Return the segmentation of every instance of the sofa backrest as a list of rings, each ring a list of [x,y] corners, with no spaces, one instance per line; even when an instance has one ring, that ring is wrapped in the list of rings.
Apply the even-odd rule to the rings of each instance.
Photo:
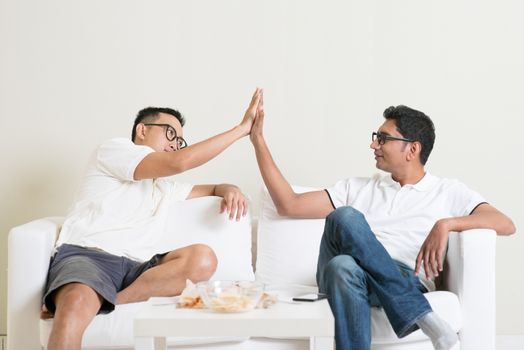
[[[258,220],[256,270],[256,278],[266,284],[275,285],[288,284],[310,286],[316,286],[316,271],[319,248],[325,221],[324,219],[295,219],[279,216],[273,202],[265,188],[261,194],[260,210]],[[317,189],[305,187],[293,186],[294,191],[298,193]]]
[[[169,209],[169,215],[166,221],[164,235],[155,248],[156,252],[163,252],[191,244],[200,243],[208,245],[214,250],[218,260],[218,267],[211,280],[254,280],[251,256],[251,217],[249,213],[239,221],[229,219],[226,213],[219,214],[221,197],[202,197],[179,202],[174,202]]]

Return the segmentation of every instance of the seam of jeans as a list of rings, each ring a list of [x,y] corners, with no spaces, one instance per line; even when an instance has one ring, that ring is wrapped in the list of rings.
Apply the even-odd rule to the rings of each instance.
[[[422,318],[428,314],[433,311],[430,306],[430,308],[419,315],[396,335],[400,338],[404,337],[408,335],[412,332],[419,328],[417,322]],[[412,331],[411,329],[415,326],[416,326]]]
[[[399,338],[402,338],[408,335],[417,330],[417,328],[420,328],[417,323],[418,321],[419,320],[428,314],[433,311],[430,306],[429,310],[425,310],[424,312],[419,315],[411,322],[406,327],[402,328],[402,331],[397,334]]]

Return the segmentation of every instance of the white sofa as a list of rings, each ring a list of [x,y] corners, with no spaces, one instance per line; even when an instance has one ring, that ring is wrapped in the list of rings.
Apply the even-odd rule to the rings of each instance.
[[[263,281],[271,289],[285,289],[297,293],[316,289],[315,273],[318,250],[324,220],[295,220],[278,216],[267,192],[262,192],[257,226],[249,215],[238,222],[230,221],[223,215],[218,214],[219,197],[207,197],[174,203],[166,227],[164,236],[158,252],[197,242],[205,243],[213,247],[220,261],[213,279],[249,280],[255,278],[252,266],[256,266],[256,279]],[[451,234],[443,278],[440,291],[425,294],[432,307],[448,321],[460,334],[460,343],[455,349],[495,349],[495,233],[490,230],[473,230],[468,232]],[[39,320],[40,304],[50,257],[63,218],[42,218],[14,228],[9,232],[8,243],[8,350],[24,350],[39,349],[46,343],[53,320]],[[88,328],[83,339],[84,349],[132,349],[132,317],[142,303],[117,306],[114,313],[97,316]],[[309,348],[308,341],[304,339],[224,338],[168,339],[168,348],[185,349],[234,349],[296,350]],[[382,310],[374,307],[372,314],[372,349],[432,349],[431,344],[420,330],[400,340],[395,335]]]

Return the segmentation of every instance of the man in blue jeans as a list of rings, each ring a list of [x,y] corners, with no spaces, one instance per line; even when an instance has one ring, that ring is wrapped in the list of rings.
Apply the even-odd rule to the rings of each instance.
[[[509,235],[515,232],[513,222],[505,215],[490,205],[478,194],[456,180],[439,178],[426,172],[424,166],[434,145],[435,131],[432,121],[423,113],[405,106],[389,107],[384,112],[385,121],[372,136],[371,148],[374,152],[377,168],[390,174],[366,178],[347,178],[324,190],[298,194],[294,192],[275,164],[263,136],[264,109],[261,99],[250,135],[263,179],[280,215],[299,218],[327,218],[320,248],[317,271],[317,281],[320,291],[328,294],[331,308],[335,317],[335,337],[337,350],[348,349],[364,350],[370,348],[371,338],[370,315],[372,306],[379,306],[383,308],[397,336],[404,337],[420,327],[431,340],[436,350],[450,349],[458,340],[457,334],[432,310],[422,293],[436,289],[432,280],[443,270],[443,263],[449,232],[478,228],[491,228],[501,235]]]

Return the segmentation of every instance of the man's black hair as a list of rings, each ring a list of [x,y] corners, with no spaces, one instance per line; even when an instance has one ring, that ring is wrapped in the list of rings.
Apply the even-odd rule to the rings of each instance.
[[[135,142],[136,130],[136,126],[140,123],[145,123],[154,122],[158,117],[159,113],[163,113],[172,115],[173,117],[177,118],[182,127],[185,123],[185,119],[179,111],[170,108],[164,107],[148,107],[139,111],[135,119],[134,124],[132,130],[132,141]]]
[[[395,121],[397,130],[401,133],[404,138],[420,142],[422,146],[420,156],[420,160],[423,165],[425,165],[432,150],[435,140],[435,128],[433,122],[427,115],[422,112],[403,105],[391,106],[386,109],[383,114],[384,118]]]

